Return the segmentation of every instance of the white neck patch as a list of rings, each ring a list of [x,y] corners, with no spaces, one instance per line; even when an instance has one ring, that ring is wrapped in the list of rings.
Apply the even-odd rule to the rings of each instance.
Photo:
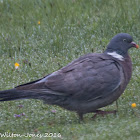
[[[124,61],[123,57],[124,58],[123,56],[119,54],[114,51],[115,52],[109,52],[106,54],[110,55],[115,58],[119,59],[120,61]]]

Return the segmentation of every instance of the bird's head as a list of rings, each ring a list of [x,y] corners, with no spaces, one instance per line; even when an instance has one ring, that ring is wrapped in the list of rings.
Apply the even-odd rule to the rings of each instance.
[[[105,52],[110,53],[116,52],[115,53],[120,55],[124,57],[125,57],[126,54],[127,56],[128,50],[129,49],[133,47],[138,48],[140,47],[134,42],[133,41],[132,35],[131,37],[129,34],[125,33],[120,33],[118,34],[112,38],[112,39],[108,45],[107,44],[107,48]]]

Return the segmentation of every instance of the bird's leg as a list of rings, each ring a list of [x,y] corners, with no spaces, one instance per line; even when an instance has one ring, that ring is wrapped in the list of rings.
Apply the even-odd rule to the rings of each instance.
[[[99,115],[104,116],[108,114],[113,114],[111,113],[116,114],[117,111],[115,110],[111,111],[107,111],[97,110],[95,112],[96,114],[91,118],[95,119],[97,115]]]
[[[118,112],[118,101],[116,99],[116,109]]]
[[[77,112],[78,116],[79,116],[79,120],[82,121],[83,121],[83,113],[81,113]]]

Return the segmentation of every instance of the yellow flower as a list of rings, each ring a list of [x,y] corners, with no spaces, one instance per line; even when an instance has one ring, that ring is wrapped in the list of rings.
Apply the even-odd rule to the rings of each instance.
[[[19,65],[19,63],[15,63],[15,69],[18,69]]]
[[[39,26],[40,25],[40,21],[38,21]]]
[[[136,108],[136,103],[132,103],[131,106],[132,108]]]

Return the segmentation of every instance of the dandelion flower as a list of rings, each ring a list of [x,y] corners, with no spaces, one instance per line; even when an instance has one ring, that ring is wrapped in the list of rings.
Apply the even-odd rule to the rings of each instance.
[[[15,69],[18,69],[19,65],[19,63],[15,63]]]
[[[136,108],[136,103],[132,103],[131,106],[132,108]]]
[[[40,21],[38,21],[39,26],[40,25]]]

